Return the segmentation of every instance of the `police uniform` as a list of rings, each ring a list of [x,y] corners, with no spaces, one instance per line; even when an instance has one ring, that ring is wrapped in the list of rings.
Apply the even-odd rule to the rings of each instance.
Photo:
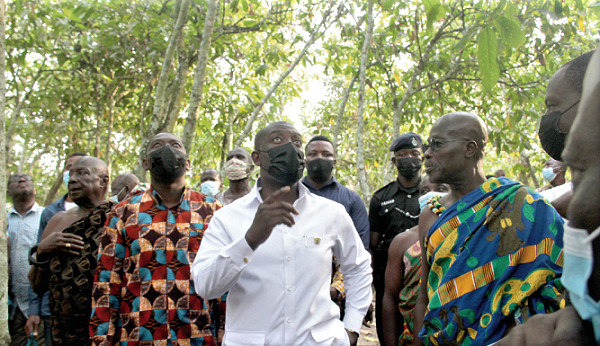
[[[388,256],[388,249],[395,236],[417,225],[420,212],[419,201],[419,190],[420,181],[416,186],[407,188],[401,185],[397,179],[375,192],[371,199],[369,213],[370,232],[380,233],[380,238],[374,252],[374,269],[373,274],[376,293],[376,305],[377,318],[381,318],[381,304],[384,290],[385,272]],[[422,147],[422,140],[417,134],[410,132],[397,137],[389,148],[394,152],[403,149],[413,149]],[[378,320],[377,326],[382,326],[382,322]],[[383,335],[379,335],[379,339],[383,340]],[[382,332],[378,328],[378,335]]]

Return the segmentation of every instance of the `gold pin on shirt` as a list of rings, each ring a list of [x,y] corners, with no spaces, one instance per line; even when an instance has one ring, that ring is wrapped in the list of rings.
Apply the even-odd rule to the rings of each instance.
[[[314,243],[317,245],[319,245],[321,241],[321,239],[317,237],[314,238]]]

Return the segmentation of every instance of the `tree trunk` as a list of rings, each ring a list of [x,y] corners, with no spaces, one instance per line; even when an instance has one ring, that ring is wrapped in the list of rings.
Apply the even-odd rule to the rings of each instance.
[[[328,27],[321,33],[320,30],[322,26],[324,26],[336,2],[331,1],[328,8],[324,14],[322,20],[312,33],[309,39],[295,60],[272,85],[260,102],[254,109],[253,113],[247,121],[242,132],[235,142],[235,147],[241,146],[245,139],[249,134],[252,129],[253,124],[260,112],[262,108],[285,79],[294,69],[299,63],[307,52],[309,48],[316,40],[318,38],[324,34]]]
[[[115,101],[114,97],[118,89],[118,86],[115,86],[113,90],[109,96],[109,100],[107,119],[107,135],[105,153],[104,160],[107,165],[107,171],[109,178],[111,175],[111,155],[110,157],[111,151],[111,141],[113,129],[113,112]]]
[[[8,260],[7,237],[6,233],[7,225],[7,215],[3,210],[0,213],[0,306],[3,307],[0,311],[0,344],[7,345],[10,343],[10,337],[8,329],[8,294]],[[6,64],[5,51],[6,53],[5,38],[5,0],[0,0],[0,157],[5,157],[6,153],[6,137],[5,128],[6,118],[5,114],[6,98],[6,79],[5,74]],[[6,163],[0,166],[0,206],[3,209],[6,203],[6,173]]]
[[[194,78],[188,110],[188,114],[184,128],[182,139],[186,152],[190,153],[192,149],[193,140],[196,128],[199,107],[202,101],[203,87],[206,74],[206,69],[208,61],[209,53],[211,49],[211,42],[217,11],[217,0],[207,0],[207,10],[205,18],[201,45],[200,45],[198,61],[196,66]]]
[[[358,77],[357,75],[354,75],[344,93],[344,95],[339,107],[338,113],[336,119],[336,124],[334,128],[332,142],[336,156],[338,151],[338,146],[337,146],[341,130],[341,126],[343,119],[343,117],[348,100],[353,87]]]
[[[367,206],[371,196],[365,168],[364,137],[364,124],[365,102],[366,69],[368,62],[369,48],[370,48],[374,25],[373,14],[373,0],[368,1],[367,18],[367,28],[362,48],[359,75],[358,105],[357,118],[358,122],[357,129],[357,167],[358,179],[362,194],[365,203]]]
[[[60,159],[57,163],[56,168],[57,173],[56,178],[51,188],[46,197],[44,202],[44,206],[47,206],[52,203],[55,199],[55,197],[60,188],[62,183],[63,183],[63,173],[61,167],[63,166],[61,165],[62,161]]]
[[[141,174],[143,172],[141,165],[142,160],[145,156],[148,143],[152,137],[158,133],[158,130],[164,122],[165,113],[166,91],[168,84],[168,79],[173,61],[173,58],[185,25],[187,18],[190,0],[181,0],[178,14],[165,56],[158,81],[155,90],[154,105],[152,118],[150,122],[149,127],[144,133],[140,145],[140,154],[135,172],[140,174],[139,178],[143,181],[145,180],[145,173]]]

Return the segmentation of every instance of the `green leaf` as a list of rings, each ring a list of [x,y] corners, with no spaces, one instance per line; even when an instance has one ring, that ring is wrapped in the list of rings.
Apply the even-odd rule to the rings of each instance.
[[[492,28],[487,28],[483,29],[478,36],[478,53],[477,51],[479,69],[483,77],[482,82],[485,88],[490,89],[496,84],[500,76],[500,72],[497,61],[498,45],[496,35]]]
[[[242,7],[245,13],[246,11],[246,14],[249,10],[249,6],[247,0],[240,0]]]
[[[560,0],[555,0],[554,3],[554,12],[558,17],[562,17],[563,9],[563,8],[562,4]]]
[[[501,16],[496,19],[496,24],[502,43],[507,45],[513,48],[518,48],[526,42],[526,38],[524,34],[521,30],[520,25],[511,19]]]
[[[258,75],[264,75],[267,70],[269,66],[269,64],[268,63],[264,63],[264,64],[260,66],[260,67],[256,69],[255,73]]]
[[[503,11],[506,4],[507,0],[501,0],[492,13],[490,17],[493,18],[494,18],[500,15],[502,11]]]

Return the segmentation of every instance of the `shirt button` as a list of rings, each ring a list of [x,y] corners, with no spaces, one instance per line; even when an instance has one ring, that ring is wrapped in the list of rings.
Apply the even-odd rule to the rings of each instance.
[[[412,198],[411,197],[410,193],[409,195],[407,195],[408,198]]]
[[[291,323],[291,319],[289,318],[288,317],[286,321],[289,323]]]
[[[284,233],[287,234],[288,232],[288,230],[284,230]]]
[[[249,262],[247,258],[245,256],[243,260],[245,262],[243,263],[248,263]]]
[[[286,259],[287,261],[291,261],[291,256],[287,256]]]
[[[287,291],[292,291],[292,287],[290,286],[289,285],[287,289],[289,290]]]
[[[388,211],[388,209],[385,209],[386,214]]]

